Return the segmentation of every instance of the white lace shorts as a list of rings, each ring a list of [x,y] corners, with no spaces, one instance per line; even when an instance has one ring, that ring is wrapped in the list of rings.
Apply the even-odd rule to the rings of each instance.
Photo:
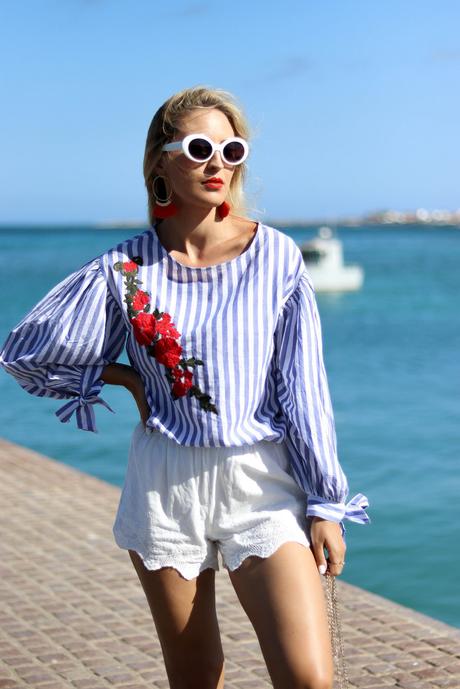
[[[218,555],[220,551],[224,567],[233,571],[249,556],[269,557],[285,542],[294,541],[310,547],[309,520],[305,515],[307,497],[289,472],[290,461],[286,445],[263,440],[251,445],[235,447],[204,447],[182,446],[159,431],[147,432],[140,422],[133,432],[126,476],[113,529],[115,540],[119,547],[136,551],[150,570],[173,566],[186,579],[194,578],[207,567],[219,570]]]

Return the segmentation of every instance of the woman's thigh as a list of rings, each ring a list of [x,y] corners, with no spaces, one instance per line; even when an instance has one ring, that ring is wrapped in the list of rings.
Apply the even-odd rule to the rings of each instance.
[[[333,664],[325,601],[319,573],[311,550],[298,543],[286,542],[268,558],[249,557],[233,572],[228,572],[237,595],[257,634],[263,655],[275,689],[294,689],[308,687],[312,689],[329,689],[333,683]]]
[[[146,595],[160,642],[171,689],[221,689],[224,685],[224,659],[216,612],[215,597],[215,570],[208,568],[201,572],[198,577],[188,580],[184,578],[173,568],[163,568],[156,570],[148,570],[137,553],[129,550],[130,556]]]

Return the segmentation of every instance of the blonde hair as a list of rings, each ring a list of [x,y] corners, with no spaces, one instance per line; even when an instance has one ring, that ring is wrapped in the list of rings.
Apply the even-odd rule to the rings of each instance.
[[[211,108],[218,109],[226,115],[236,135],[245,139],[249,137],[249,127],[242,111],[231,94],[223,90],[210,88],[203,86],[196,86],[177,93],[170,97],[156,112],[149,127],[146,143],[143,165],[143,172],[148,198],[148,213],[150,224],[154,225],[155,219],[153,213],[155,199],[152,190],[153,179],[156,175],[156,168],[162,154],[162,148],[165,143],[172,141],[179,126],[181,119],[188,113],[198,109]],[[243,215],[245,210],[245,202],[243,192],[243,188],[247,170],[245,163],[236,166],[231,180],[228,200],[234,212]]]

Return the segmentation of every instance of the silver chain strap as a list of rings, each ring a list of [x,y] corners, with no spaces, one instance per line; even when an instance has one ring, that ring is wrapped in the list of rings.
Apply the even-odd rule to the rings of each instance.
[[[337,689],[349,689],[349,684],[344,654],[342,634],[342,622],[340,605],[337,593],[336,580],[336,576],[326,573],[325,577],[326,581],[326,594],[327,610],[329,629],[330,633],[335,673],[337,681]]]

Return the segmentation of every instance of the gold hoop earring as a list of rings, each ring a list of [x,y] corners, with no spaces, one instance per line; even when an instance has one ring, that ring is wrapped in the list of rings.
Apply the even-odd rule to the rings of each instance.
[[[172,191],[171,187],[168,194],[166,183],[166,179],[159,175],[153,178],[151,187],[152,193],[155,199],[155,202],[153,212],[154,217],[162,219],[170,217],[176,214],[178,209],[172,201],[171,203]],[[163,195],[158,194],[158,186],[159,182],[163,187]]]
[[[169,204],[172,194],[172,190],[170,187],[168,195],[168,192],[165,178],[157,174],[153,179],[151,187],[153,195],[157,204],[165,206]],[[160,183],[164,187],[161,191],[157,188]]]

